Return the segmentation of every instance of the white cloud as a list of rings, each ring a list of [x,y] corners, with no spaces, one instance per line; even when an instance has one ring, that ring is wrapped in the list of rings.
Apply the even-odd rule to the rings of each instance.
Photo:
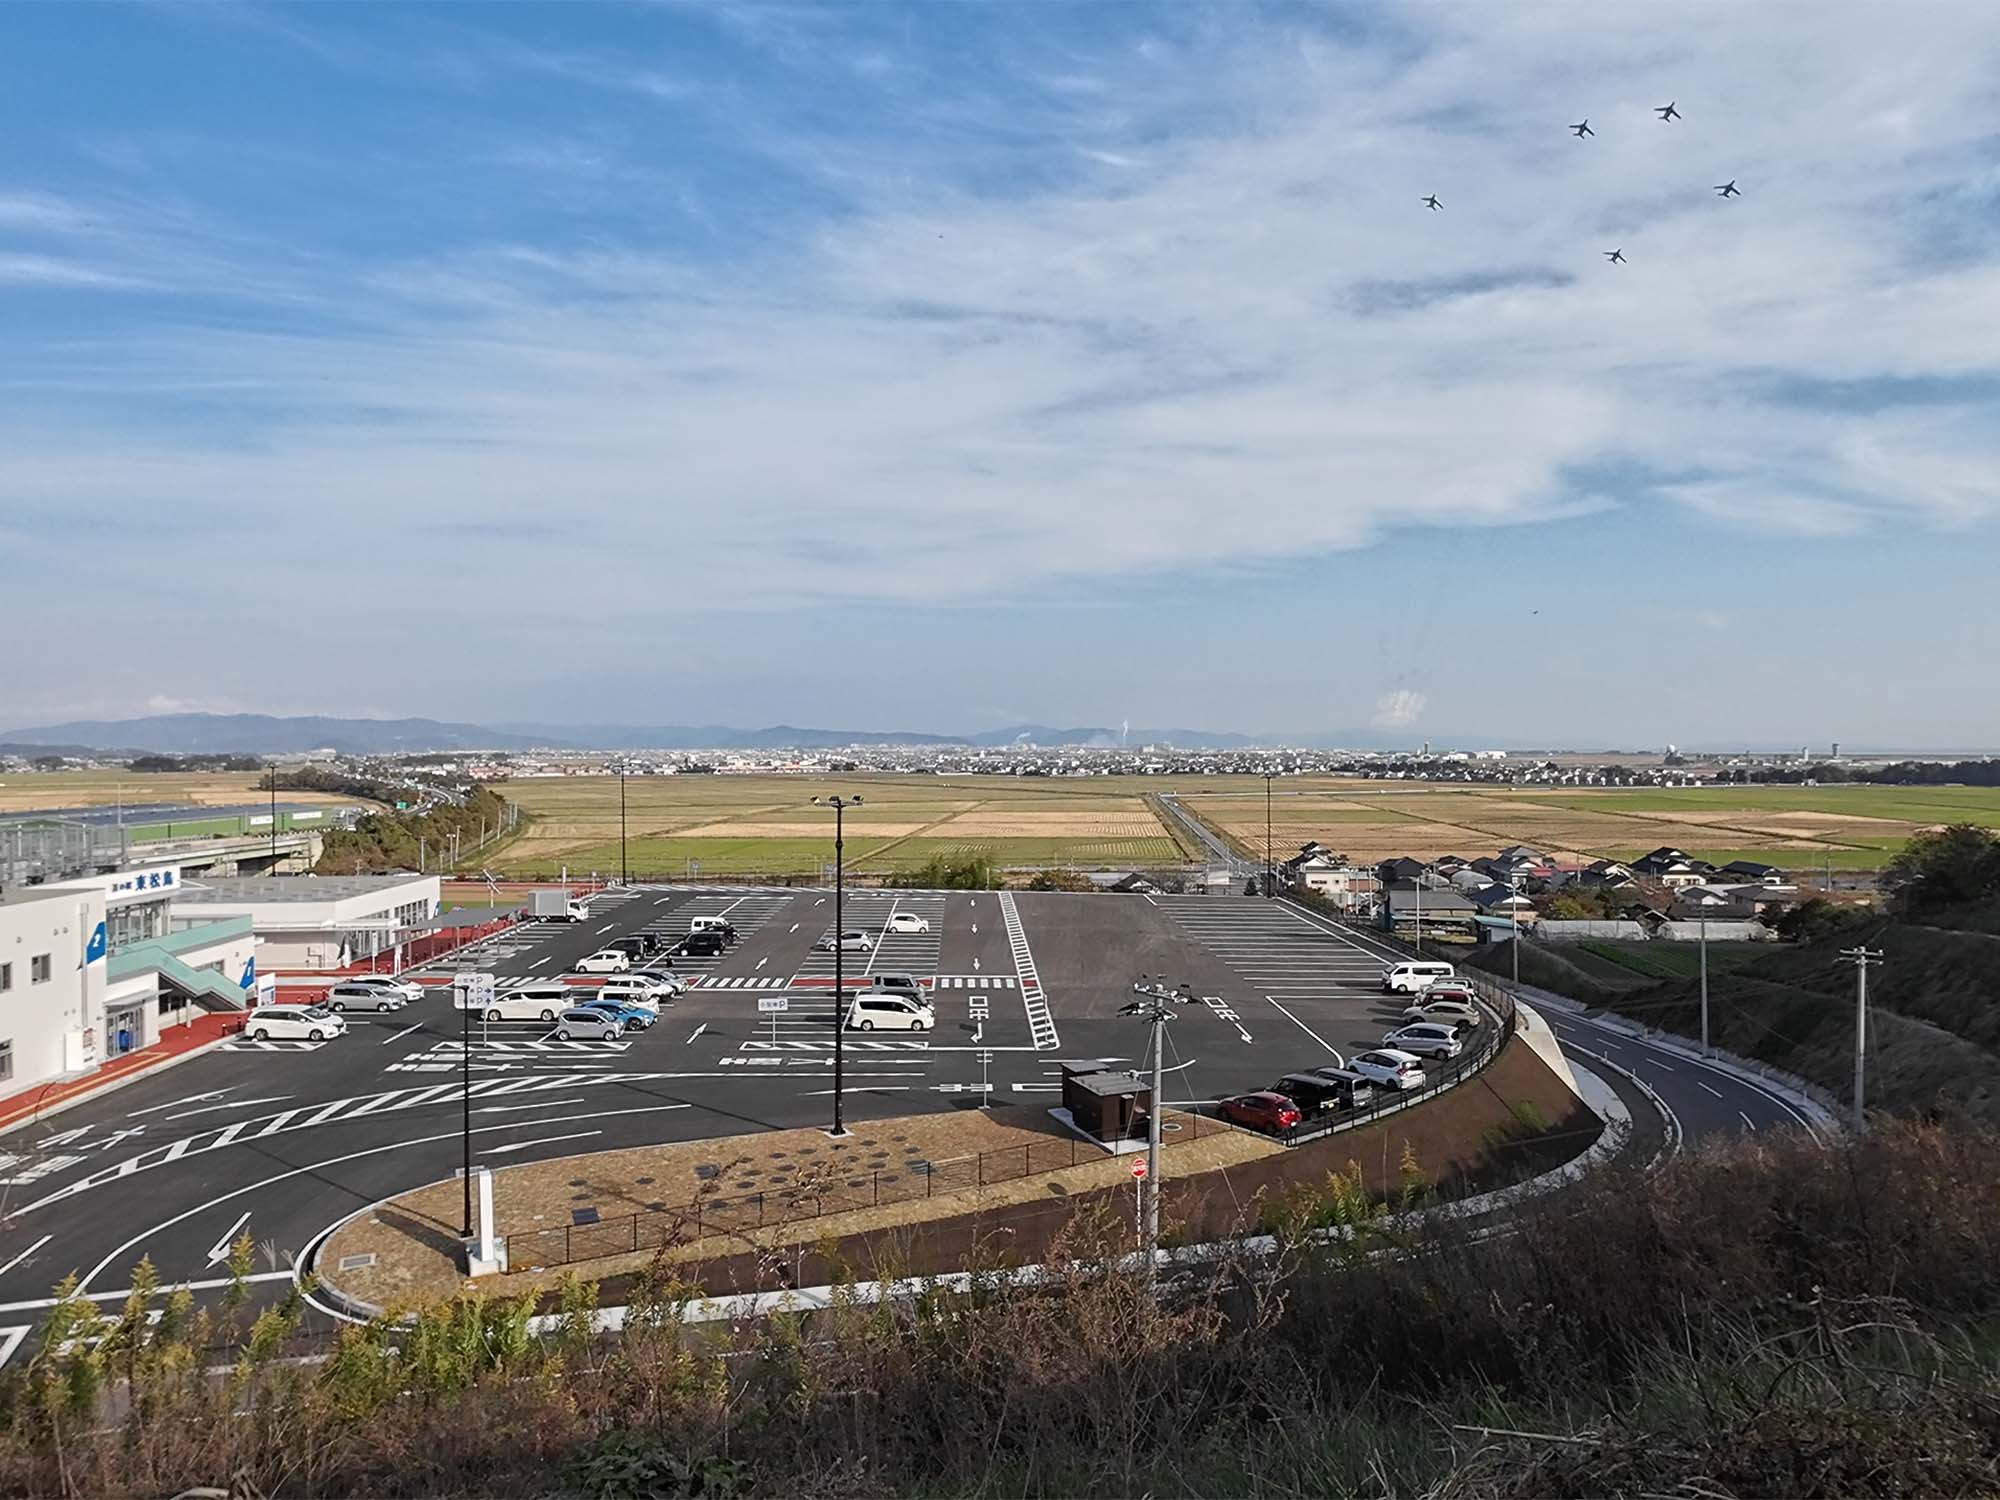
[[[1426,696],[1422,693],[1407,689],[1396,689],[1378,699],[1371,720],[1372,727],[1383,729],[1397,729],[1410,727],[1422,715],[1427,705]]]
[[[1893,524],[1970,525],[1992,517],[1999,427],[1976,403],[1926,414],[1834,413],[1793,384],[1971,377],[1995,371],[2000,281],[1988,205],[1952,195],[1977,176],[2000,35],[1974,6],[1914,13],[1862,6],[1808,28],[1784,8],[1734,10],[1691,29],[1680,16],[1489,7],[1379,12],[1383,40],[1239,24],[1035,67],[1002,149],[1028,186],[973,190],[951,148],[920,129],[798,140],[753,120],[746,135],[816,180],[844,211],[722,264],[666,253],[640,234],[585,250],[520,242],[295,278],[269,272],[272,297],[313,296],[352,318],[337,331],[135,331],[81,345],[107,385],[150,377],[247,393],[221,429],[130,427],[97,409],[4,435],[0,497],[106,515],[138,502],[188,518],[179,546],[209,550],[258,517],[257,548],[318,546],[330,513],[352,534],[393,535],[417,515],[479,547],[559,517],[553,535],[481,558],[496,586],[572,606],[615,590],[638,618],[826,600],[971,602],[1154,575],[1259,567],[1366,546],[1393,529],[1530,524],[1657,496],[1726,525],[1815,538]],[[532,67],[639,95],[688,91],[641,59],[535,53]],[[731,17],[784,56],[810,57],[827,42],[824,16]],[[416,554],[383,556],[344,587],[358,606],[399,599],[427,566]],[[0,278],[103,285],[87,267],[0,254]],[[1949,259],[1925,217],[1954,215]],[[1600,134],[1578,143],[1561,126],[1587,113]],[[1708,186],[1733,176],[1747,196],[1721,203]],[[1671,97],[1686,118],[1662,126],[1649,109]]]

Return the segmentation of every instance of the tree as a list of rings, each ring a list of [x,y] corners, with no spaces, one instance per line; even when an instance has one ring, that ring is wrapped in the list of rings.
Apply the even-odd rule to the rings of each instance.
[[[1074,870],[1051,869],[1037,872],[1026,884],[1025,889],[1032,891],[1071,892],[1094,892],[1098,887],[1085,875]]]
[[[2000,895],[2000,837],[1978,825],[1962,823],[1915,835],[1884,872],[1883,883],[1905,916],[1922,911],[1963,905]]]
[[[1819,897],[1814,897],[1799,905],[1786,909],[1768,924],[1781,939],[1791,942],[1806,943],[1817,941],[1862,919],[1865,914],[1853,908],[1842,906]]]

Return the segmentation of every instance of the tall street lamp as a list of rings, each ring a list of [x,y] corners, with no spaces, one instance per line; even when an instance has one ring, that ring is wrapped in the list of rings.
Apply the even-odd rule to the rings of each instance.
[[[837,796],[811,799],[815,805],[830,806],[836,812],[835,865],[836,912],[833,931],[835,962],[834,1053],[833,1122],[831,1135],[837,1138],[846,1135],[843,1118],[843,1039],[845,1024],[843,917],[844,857],[844,810],[863,805],[863,797],[856,795],[846,798]]]
[[[629,887],[629,863],[627,853],[626,780],[626,772],[622,764],[619,773],[620,805],[621,886]]]
[[[1267,800],[1266,857],[1264,883],[1264,894],[1267,899],[1272,898],[1273,864],[1272,810],[1272,773],[1267,770],[1263,776],[1266,782]]]

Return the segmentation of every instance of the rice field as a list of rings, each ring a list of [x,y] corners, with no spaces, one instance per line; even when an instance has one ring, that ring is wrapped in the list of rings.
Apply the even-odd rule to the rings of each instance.
[[[1715,863],[1751,859],[1798,871],[1879,869],[1915,832],[1959,820],[2000,828],[2000,788],[1772,787],[1686,789],[1537,790],[1461,787],[1350,790],[1341,783],[1302,781],[1280,784],[1271,806],[1270,841],[1281,857],[1313,839],[1358,861],[1373,862],[1392,855],[1477,857],[1518,842],[1551,853],[1630,859],[1666,844]],[[1262,856],[1266,837],[1266,810],[1261,779],[1250,788],[1186,796],[1182,801],[1251,855]]]

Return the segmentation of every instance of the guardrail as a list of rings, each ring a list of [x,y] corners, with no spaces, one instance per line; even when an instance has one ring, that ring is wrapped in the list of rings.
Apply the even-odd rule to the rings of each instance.
[[[1112,1159],[1102,1147],[1080,1136],[1046,1139],[977,1154],[885,1170],[872,1170],[735,1197],[698,1197],[683,1207],[662,1206],[606,1220],[518,1232],[505,1237],[509,1269],[552,1266],[680,1245],[706,1236],[747,1233],[769,1226],[787,1225],[1041,1175],[1090,1162]],[[1236,1129],[1224,1121],[1177,1110],[1161,1123],[1169,1146]]]

